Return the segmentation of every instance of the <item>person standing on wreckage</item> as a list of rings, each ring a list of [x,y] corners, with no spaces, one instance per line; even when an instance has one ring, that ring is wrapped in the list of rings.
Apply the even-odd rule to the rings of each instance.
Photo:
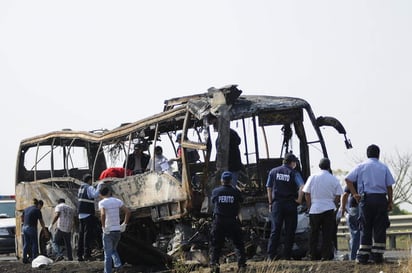
[[[232,186],[236,188],[238,185],[238,179],[241,171],[244,167],[242,163],[240,150],[239,146],[241,143],[241,139],[238,134],[233,128],[229,128],[229,138],[228,161],[228,169],[232,174]],[[218,131],[218,121],[217,117],[213,115],[208,115],[208,121],[213,127],[216,132]],[[216,140],[216,150],[220,150],[219,144],[220,142],[219,137],[220,139],[220,133]]]
[[[123,168],[127,168],[129,170],[133,171],[133,174],[139,174],[145,172],[147,168],[150,158],[149,154],[144,153],[145,147],[146,146],[142,143],[136,143],[134,147],[134,152],[128,156],[123,165]]]
[[[154,150],[154,154],[152,158],[151,157],[148,164],[148,168],[152,171],[159,172],[166,172],[170,174],[172,174],[172,172],[170,166],[171,161],[168,160],[163,154],[163,150],[161,146],[156,146]]]

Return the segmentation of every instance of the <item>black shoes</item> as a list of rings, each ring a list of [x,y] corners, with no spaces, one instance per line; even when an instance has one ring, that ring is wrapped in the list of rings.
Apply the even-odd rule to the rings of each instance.
[[[237,273],[245,273],[246,271],[247,265],[245,264],[241,265],[240,264],[237,270]]]
[[[211,265],[210,273],[220,273],[220,269],[219,265]]]
[[[356,263],[359,264],[364,265],[368,264],[368,260],[362,260],[356,259]]]
[[[267,257],[267,261],[277,261],[281,259],[281,257],[276,255],[272,257],[270,256]]]
[[[94,257],[90,256],[85,256],[84,258],[82,257],[78,257],[78,259],[76,259],[80,262],[87,261],[95,261],[96,259]]]
[[[95,261],[96,259],[92,256],[84,256],[84,260],[87,261]]]
[[[382,259],[370,260],[362,260],[356,259],[356,263],[359,264],[363,265],[372,264],[380,264],[384,263],[383,257]]]
[[[371,259],[374,262],[372,263],[378,264],[382,264],[384,262],[383,255],[379,254],[372,254]]]

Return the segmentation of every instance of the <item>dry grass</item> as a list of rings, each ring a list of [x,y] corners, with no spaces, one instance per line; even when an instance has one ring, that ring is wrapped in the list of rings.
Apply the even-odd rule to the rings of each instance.
[[[359,265],[352,261],[328,261],[324,262],[316,261],[275,261],[271,262],[263,261],[248,261],[248,266],[245,273],[377,273],[381,272],[388,273],[412,273],[412,258],[407,259],[402,259],[398,261],[388,262],[378,265],[374,264],[366,265]],[[33,268],[29,265],[14,261],[13,262],[1,261],[0,272],[9,273],[38,273],[42,272],[55,273],[95,273],[103,271],[103,261],[97,261],[84,263],[72,262],[59,262],[42,269]],[[173,270],[162,271],[165,273],[210,273],[210,268],[206,267],[196,268],[192,265],[176,264]],[[221,265],[221,273],[234,273],[237,269],[236,263],[227,263]],[[151,272],[157,271],[149,271],[141,267],[130,266],[123,268],[122,273]]]
[[[323,262],[317,261],[274,261],[248,262],[248,267],[244,273],[325,273],[381,273],[379,272],[388,273],[412,273],[412,258],[408,259],[403,259],[398,261],[388,262],[381,264],[375,264],[361,265],[357,264],[353,261],[327,261]],[[221,265],[221,273],[236,272],[237,268],[236,263],[230,263]],[[201,268],[196,271],[198,273],[209,273],[211,269],[207,268]]]
[[[412,258],[409,258],[405,264],[401,265],[400,269],[401,270],[397,272],[399,273],[411,273],[412,271]]]

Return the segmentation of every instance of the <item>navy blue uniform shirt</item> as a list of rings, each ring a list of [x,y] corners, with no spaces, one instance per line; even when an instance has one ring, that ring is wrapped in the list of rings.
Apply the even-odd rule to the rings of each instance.
[[[299,172],[298,172],[287,165],[283,163],[283,165],[272,169],[269,173],[266,185],[267,188],[272,188],[272,201],[290,200],[295,200],[298,196],[298,191],[300,186],[304,184],[304,182]]]
[[[229,184],[230,185],[223,185],[214,189],[212,192],[212,202],[214,205],[214,209],[213,214],[228,217],[235,217],[239,214],[240,204],[243,200],[240,192]]]

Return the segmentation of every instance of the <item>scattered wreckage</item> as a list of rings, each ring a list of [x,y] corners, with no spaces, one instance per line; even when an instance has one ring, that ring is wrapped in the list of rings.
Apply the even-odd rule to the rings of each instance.
[[[24,208],[30,205],[33,198],[41,199],[45,202],[42,211],[47,226],[51,220],[57,198],[65,198],[67,204],[76,207],[77,203],[77,193],[83,174],[91,173],[95,184],[103,181],[111,187],[115,196],[121,199],[132,212],[132,219],[119,244],[119,252],[123,260],[131,264],[166,264],[176,259],[207,265],[211,209],[210,194],[212,189],[219,184],[219,176],[228,166],[229,130],[234,129],[242,139],[241,146],[243,169],[237,183],[245,198],[239,215],[244,231],[248,257],[264,254],[270,231],[265,184],[269,170],[281,164],[285,153],[292,151],[299,156],[301,174],[305,180],[310,174],[310,161],[328,156],[325,141],[320,128],[324,126],[331,126],[344,136],[346,147],[351,149],[351,144],[341,123],[333,117],[316,117],[308,103],[301,98],[270,96],[242,95],[236,84],[218,89],[212,87],[205,93],[165,100],[163,111],[150,117],[109,130],[102,130],[89,132],[66,130],[52,132],[23,140],[20,145],[17,159],[16,178],[16,257],[22,256],[22,229],[20,217]],[[174,162],[165,172],[148,171],[130,175],[124,168],[124,174],[99,180],[101,173],[110,168],[121,168],[136,144],[142,145],[148,154],[153,155],[154,147],[160,145],[168,158],[176,157],[177,144],[174,137],[181,132],[182,159],[178,167]],[[293,255],[298,258],[306,255],[308,240],[308,217],[300,213]],[[200,153],[200,161],[189,163],[187,153],[192,148]],[[47,240],[40,233],[40,245],[44,247]],[[74,230],[73,246],[76,247],[77,236]],[[225,257],[229,260],[233,253],[227,252]],[[216,152],[216,146],[222,147]]]

